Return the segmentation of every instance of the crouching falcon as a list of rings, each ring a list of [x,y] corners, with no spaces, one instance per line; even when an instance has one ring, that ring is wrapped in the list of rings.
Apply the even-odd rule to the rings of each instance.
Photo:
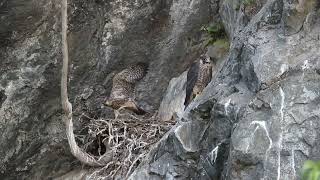
[[[145,63],[140,62],[136,64],[132,65],[118,73],[113,77],[112,84],[112,89],[109,97],[106,99],[105,104],[110,107],[111,107],[116,110],[121,109],[123,108],[128,109],[139,115],[145,114],[147,112],[145,111],[139,107],[134,98],[135,87],[136,83],[142,79],[146,74],[147,73],[148,65]]]
[[[213,59],[206,54],[202,54],[191,66],[188,71],[187,75],[186,96],[184,104],[186,108],[194,98],[201,94],[205,87],[208,85],[212,78],[212,69],[214,65]]]

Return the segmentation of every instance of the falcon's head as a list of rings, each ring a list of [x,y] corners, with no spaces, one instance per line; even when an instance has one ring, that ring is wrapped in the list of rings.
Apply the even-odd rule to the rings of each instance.
[[[202,54],[200,57],[200,61],[203,65],[204,64],[208,65],[213,63],[214,61],[214,59],[208,55],[206,54]]]

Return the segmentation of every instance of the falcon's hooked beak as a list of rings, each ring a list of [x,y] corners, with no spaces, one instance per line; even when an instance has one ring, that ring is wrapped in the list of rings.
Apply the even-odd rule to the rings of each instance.
[[[213,59],[213,57],[212,59],[209,55],[205,54],[206,55],[201,55],[200,58],[201,59],[203,64],[208,64],[212,63]]]

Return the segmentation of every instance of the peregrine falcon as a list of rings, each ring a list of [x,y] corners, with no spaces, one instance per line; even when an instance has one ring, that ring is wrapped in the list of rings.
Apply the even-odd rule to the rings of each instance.
[[[191,66],[188,71],[187,75],[186,96],[184,104],[186,108],[193,99],[200,94],[201,94],[204,89],[209,83],[211,81],[212,75],[212,69],[214,65],[213,59],[206,54],[202,54]]]
[[[146,74],[147,73],[148,65],[145,63],[139,62],[139,63],[132,65],[118,73],[113,77],[112,83],[112,89],[110,95],[106,100],[105,104],[117,110],[121,108],[125,108],[130,110],[140,115],[145,114],[146,112],[138,106],[134,99],[135,86],[137,82],[141,80]]]

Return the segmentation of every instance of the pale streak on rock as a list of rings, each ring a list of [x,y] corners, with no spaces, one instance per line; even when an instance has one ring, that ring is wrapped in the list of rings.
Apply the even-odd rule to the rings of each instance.
[[[254,135],[257,129],[260,127],[266,132],[266,135],[269,141],[269,145],[267,150],[266,151],[266,156],[267,156],[272,146],[273,142],[270,136],[266,126],[266,122],[264,121],[253,121],[251,122],[249,127],[251,127],[253,125],[257,125],[256,129],[255,129],[251,138],[252,139],[253,136],[254,138]],[[250,141],[247,147],[246,152],[247,153],[248,151],[248,147],[249,149],[250,143],[252,141]]]
[[[216,160],[219,148],[219,145],[217,145],[211,152],[210,154],[211,162],[215,162]]]
[[[280,72],[280,75],[284,73],[288,68],[289,67],[285,64],[282,64],[280,70],[281,74]]]
[[[229,99],[224,105],[225,115],[228,116],[228,108],[231,102],[231,99]]]
[[[278,143],[278,168],[277,172],[278,172],[277,180],[280,180],[281,174],[281,152],[282,146],[283,134],[282,123],[284,120],[284,113],[283,111],[284,107],[285,95],[283,90],[281,86],[280,88],[280,92],[281,100],[280,113],[281,117],[280,122],[280,133]]]
[[[292,174],[293,178],[291,179],[295,179],[296,172],[295,169],[295,156],[294,149],[292,149],[291,156],[291,164],[293,173]]]
[[[309,60],[305,60],[302,67],[302,70],[309,69],[310,67],[310,65],[308,61]]]
[[[250,143],[251,143],[256,131],[258,130],[259,126],[257,126],[254,131],[251,137],[250,136],[250,141],[249,140],[248,144],[246,148],[246,151],[245,151],[247,154],[250,146]]]

